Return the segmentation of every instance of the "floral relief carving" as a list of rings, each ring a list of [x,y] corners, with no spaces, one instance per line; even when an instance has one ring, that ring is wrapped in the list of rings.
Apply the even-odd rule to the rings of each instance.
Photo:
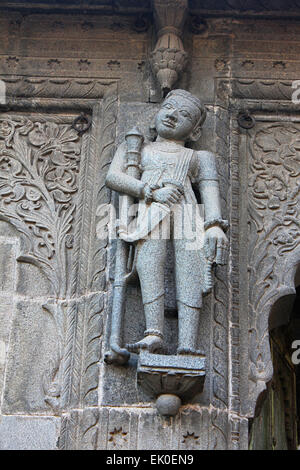
[[[183,443],[185,448],[189,449],[198,450],[199,448],[199,436],[192,432],[187,431],[186,434],[183,435],[183,438],[182,443]]]
[[[114,447],[121,448],[127,441],[127,437],[126,437],[128,433],[123,431],[122,427],[118,428],[115,427],[114,430],[109,432],[110,436],[108,440]]]
[[[54,293],[57,297],[64,298],[66,294],[67,275],[66,266],[66,250],[72,246],[72,225],[74,214],[75,204],[73,196],[78,190],[77,181],[80,152],[80,140],[78,134],[66,124],[58,124],[54,122],[35,122],[22,116],[13,120],[8,118],[0,119],[0,217],[8,221],[16,227],[23,237],[24,245],[21,259],[40,266],[51,283]]]
[[[298,126],[294,125],[273,124],[266,127],[257,132],[251,143],[251,153],[253,159],[250,163],[250,176],[249,183],[251,206],[251,214],[256,223],[258,233],[267,230],[266,221],[271,235],[271,240],[274,245],[285,245],[284,249],[280,251],[279,255],[295,247],[295,237],[300,236],[297,205],[297,196],[300,184],[296,181],[300,173],[300,142]],[[286,227],[283,234],[282,226]]]
[[[272,363],[270,353],[268,333],[269,329],[268,320],[270,307],[274,301],[274,297],[285,286],[284,275],[282,267],[286,257],[293,256],[293,252],[299,244],[300,238],[299,198],[300,186],[299,180],[300,168],[300,124],[278,123],[262,123],[251,135],[249,142],[249,185],[248,190],[249,212],[249,254],[248,258],[250,311],[250,378],[254,387],[260,382],[263,390],[264,385],[272,376]]]

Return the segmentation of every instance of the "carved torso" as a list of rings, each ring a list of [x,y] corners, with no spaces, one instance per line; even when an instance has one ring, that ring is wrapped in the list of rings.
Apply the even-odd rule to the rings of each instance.
[[[168,180],[175,180],[181,183],[184,187],[184,195],[180,202],[187,202],[196,203],[196,199],[191,184],[194,176],[195,168],[195,162],[194,151],[172,142],[154,142],[144,146],[141,157],[141,168],[142,172],[141,179],[142,181],[152,185],[161,185]]]
[[[192,182],[199,173],[199,160],[196,153],[192,150],[179,145],[175,142],[161,142],[147,143],[143,148],[141,154],[141,180],[145,183],[152,185],[162,186],[170,184],[173,181],[181,184],[184,190],[183,194],[177,204],[173,205],[171,208],[166,205],[155,202],[146,203],[144,199],[140,199],[136,223],[137,227],[134,231],[129,234],[121,229],[119,234],[125,241],[136,241],[149,235],[158,225],[162,220],[172,212],[173,216],[177,215],[177,220],[183,217],[180,206],[197,204],[196,197],[192,187]],[[186,217],[185,226],[189,226],[190,231],[196,231],[196,221],[195,217]],[[198,223],[203,224],[203,218],[199,211],[197,211],[197,219]]]
[[[159,142],[155,143],[147,144],[143,149],[141,158],[142,180],[149,183],[150,181],[154,184],[158,184],[162,182],[164,178],[173,178],[175,168],[179,161],[182,157],[186,149],[181,146],[174,144],[167,144]]]

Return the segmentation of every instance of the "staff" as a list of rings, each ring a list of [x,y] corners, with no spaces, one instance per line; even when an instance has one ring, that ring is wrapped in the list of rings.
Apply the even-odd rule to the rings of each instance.
[[[127,242],[118,237],[117,241],[116,254],[115,276],[113,290],[113,302],[111,316],[110,350],[105,355],[105,363],[121,365],[128,362],[130,354],[125,348],[121,347],[122,337],[122,326],[125,308],[125,297],[127,281],[131,273],[127,270],[129,246]],[[134,128],[126,134],[125,139],[127,144],[127,148],[126,159],[127,157],[126,174],[136,179],[140,179],[140,169],[141,149],[144,138],[138,128]],[[134,203],[134,198],[125,194],[120,199],[119,215],[122,220],[122,225],[129,226],[130,218],[129,213],[131,205]]]

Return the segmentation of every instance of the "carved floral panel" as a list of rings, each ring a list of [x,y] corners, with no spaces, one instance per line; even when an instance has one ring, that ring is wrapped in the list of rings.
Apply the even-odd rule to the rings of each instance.
[[[295,264],[296,251],[299,247],[300,235],[299,200],[300,184],[299,180],[300,170],[300,124],[289,122],[258,123],[250,132],[248,143],[248,225],[249,229],[248,246],[249,300],[250,330],[250,390],[255,403],[257,397],[271,378],[273,372],[269,342],[269,316],[272,305],[282,296],[293,292],[294,285],[289,285],[287,278],[288,267]]]
[[[45,118],[28,118],[24,116],[4,116],[0,120],[0,217],[14,225],[22,235],[23,247],[22,260],[39,266],[44,272],[52,286],[55,296],[62,298],[66,295],[68,273],[66,269],[66,251],[72,247],[73,241],[72,223],[74,219],[75,203],[75,198],[78,187],[78,175],[81,147],[81,140],[76,131],[71,128],[70,124],[63,122],[59,119],[46,120]]]

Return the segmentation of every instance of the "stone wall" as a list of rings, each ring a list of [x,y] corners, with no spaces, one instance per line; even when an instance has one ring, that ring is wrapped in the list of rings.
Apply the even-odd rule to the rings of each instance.
[[[297,106],[291,102],[292,81],[299,78],[300,25],[296,20],[225,17],[206,18],[206,26],[198,35],[186,24],[182,41],[190,61],[177,86],[188,90],[200,97],[207,106],[208,116],[198,148],[210,149],[217,154],[224,216],[230,219],[230,264],[216,270],[215,289],[204,300],[200,336],[207,355],[207,372],[203,394],[181,408],[180,415],[168,420],[158,416],[152,400],[136,387],[136,371],[134,362],[126,368],[105,365],[103,361],[109,327],[108,316],[111,307],[113,248],[96,236],[96,226],[101,223],[99,205],[111,202],[111,193],[104,186],[105,175],[116,145],[123,140],[126,131],[137,124],[145,133],[161,98],[155,78],[150,71],[149,58],[155,44],[155,30],[151,19],[137,32],[135,15],[110,15],[71,13],[21,13],[2,11],[0,18],[0,77],[6,85],[7,104],[1,106],[0,125],[0,257],[2,269],[0,276],[0,381],[1,396],[0,448],[121,449],[242,449],[248,448],[248,419],[253,416],[257,398],[272,375],[268,336],[268,319],[271,306],[280,297],[294,292],[294,276],[299,260],[297,210],[299,159],[298,139],[299,117]],[[143,331],[139,288],[133,285],[129,291],[125,331],[129,338],[134,333],[129,324],[135,323]],[[80,136],[71,126],[81,111],[91,117],[91,128]],[[249,131],[240,126],[240,113],[246,110],[256,119],[256,125]],[[168,319],[170,332],[174,320]]]

